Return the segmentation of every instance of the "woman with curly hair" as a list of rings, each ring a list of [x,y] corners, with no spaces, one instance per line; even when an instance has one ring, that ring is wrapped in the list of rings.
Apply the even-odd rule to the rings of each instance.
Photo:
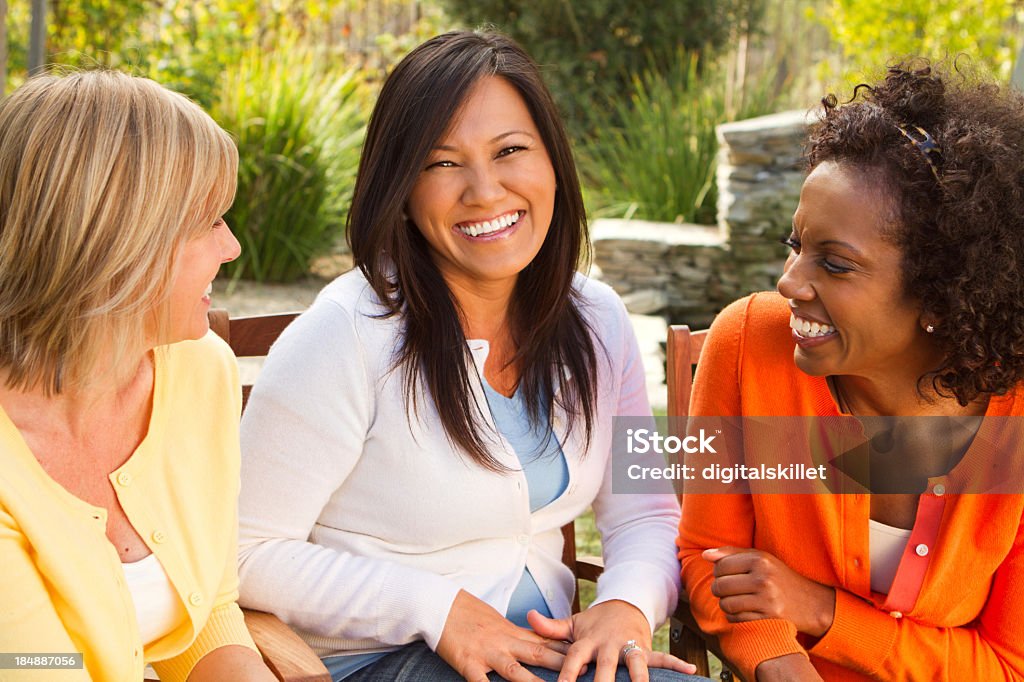
[[[989,427],[998,425],[1009,446],[996,454],[1004,460],[1016,456],[1013,440],[1004,436],[1024,410],[1024,99],[1020,94],[923,64],[893,66],[882,83],[858,86],[850,103],[826,97],[823,117],[811,134],[807,177],[786,243],[793,249],[775,294],[755,294],[731,305],[715,320],[697,372],[691,415],[716,417],[781,416],[855,417],[864,427],[869,478],[854,494],[759,494],[756,483],[747,494],[685,494],[680,539],[683,582],[701,628],[718,636],[725,654],[748,680],[1015,679],[1024,673],[1024,533],[1021,529],[1024,495],[960,494],[984,491],[977,474],[992,463]],[[883,430],[870,425],[880,417],[900,417]],[[743,457],[755,446],[741,433]]]

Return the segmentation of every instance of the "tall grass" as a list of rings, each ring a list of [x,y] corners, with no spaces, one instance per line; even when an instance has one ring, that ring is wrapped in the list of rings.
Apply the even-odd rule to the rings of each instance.
[[[219,99],[212,111],[216,120],[236,137],[240,154],[238,196],[226,217],[243,247],[242,256],[226,268],[231,277],[279,282],[295,280],[308,272],[311,259],[328,250],[341,237],[356,172],[368,108],[363,85],[353,69],[347,69],[304,45],[286,43],[269,52],[254,47],[223,73]]]
[[[725,70],[714,64],[701,66],[696,55],[679,51],[667,69],[649,69],[633,76],[631,97],[625,98],[617,93],[607,93],[595,109],[596,134],[582,146],[580,157],[591,214],[597,217],[632,217],[665,222],[713,222],[715,206],[715,165],[718,146],[714,126],[725,121],[750,117],[770,112],[777,98],[772,78],[762,78],[744,93],[728,93]],[[737,102],[735,111],[728,111],[727,102]]]

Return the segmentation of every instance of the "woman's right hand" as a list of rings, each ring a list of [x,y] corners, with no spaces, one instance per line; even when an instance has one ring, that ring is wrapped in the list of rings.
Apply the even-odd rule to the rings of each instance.
[[[522,664],[534,665],[557,671],[561,669],[567,644],[547,639],[529,630],[513,624],[488,604],[462,589],[453,603],[435,652],[469,682],[488,682],[487,674],[493,671],[510,682],[542,682],[539,678],[528,671]]]

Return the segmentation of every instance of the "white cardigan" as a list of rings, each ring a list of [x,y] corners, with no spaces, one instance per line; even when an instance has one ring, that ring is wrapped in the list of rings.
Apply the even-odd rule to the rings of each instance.
[[[680,511],[673,495],[611,494],[612,417],[651,415],[637,343],[624,306],[610,287],[578,275],[575,282],[598,347],[598,396],[591,446],[584,457],[580,428],[575,428],[563,448],[569,471],[568,487],[557,500],[531,514],[525,478],[510,444],[495,433],[490,452],[514,472],[502,475],[485,470],[454,449],[427,394],[419,395],[417,416],[409,419],[401,369],[392,371],[402,325],[398,318],[374,318],[384,310],[360,271],[351,271],[327,286],[311,307],[284,332],[269,354],[242,420],[243,465],[240,504],[240,604],[275,613],[294,627],[320,655],[387,650],[420,639],[435,649],[454,598],[462,588],[504,613],[525,566],[530,570],[556,619],[568,615],[575,586],[571,572],[561,563],[562,537],[559,528],[594,506],[606,567],[597,587],[597,603],[619,598],[637,606],[655,628],[676,604],[680,575],[674,544]],[[488,343],[468,341],[476,370],[482,376]],[[481,387],[474,381],[474,391],[492,432],[494,428]],[[564,438],[565,418],[556,408],[552,426],[558,439]]]

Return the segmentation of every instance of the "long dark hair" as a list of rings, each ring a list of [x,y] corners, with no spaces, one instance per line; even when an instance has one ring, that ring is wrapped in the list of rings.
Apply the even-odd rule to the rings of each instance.
[[[551,226],[538,255],[518,276],[509,308],[511,334],[517,350],[510,363],[522,368],[518,391],[524,391],[529,416],[534,422],[549,423],[556,402],[568,413],[567,433],[583,424],[586,444],[591,440],[596,388],[596,352],[573,282],[576,267],[587,254],[588,236],[582,196],[569,142],[556,107],[535,63],[513,40],[495,32],[457,31],[434,37],[410,52],[387,78],[370,119],[347,225],[348,240],[356,263],[387,310],[386,317],[401,316],[405,334],[394,365],[405,369],[405,393],[412,412],[416,412],[416,383],[424,381],[449,439],[480,465],[495,472],[507,470],[487,450],[479,419],[481,408],[473,398],[469,361],[470,357],[456,301],[432,259],[427,242],[403,211],[428,154],[445,132],[472,86],[486,76],[499,76],[516,88],[528,107],[554,167],[557,187]]]

